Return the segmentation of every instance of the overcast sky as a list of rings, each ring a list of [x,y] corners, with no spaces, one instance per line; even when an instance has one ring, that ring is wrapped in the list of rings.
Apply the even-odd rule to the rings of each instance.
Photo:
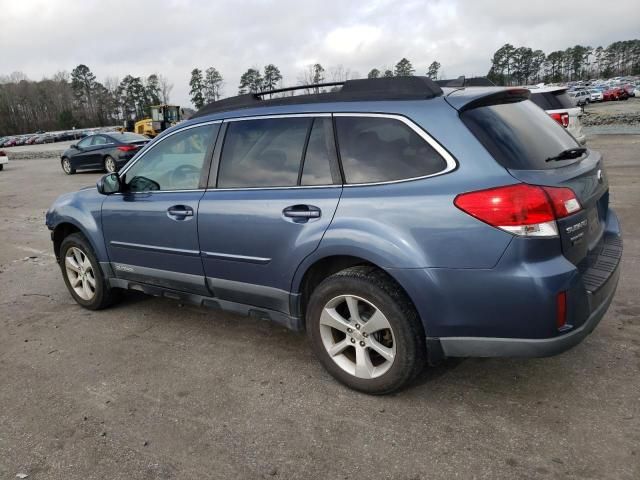
[[[239,77],[248,68],[274,63],[282,70],[285,85],[295,85],[305,65],[318,62],[328,70],[338,65],[364,76],[372,68],[392,67],[402,57],[410,58],[418,74],[424,74],[432,60],[438,60],[447,79],[461,75],[486,74],[493,52],[505,43],[550,51],[578,44],[596,46],[640,37],[640,3],[636,0],[617,0],[613,3],[590,0],[571,1],[559,0],[514,1],[484,0],[401,1],[397,0],[290,0],[276,1],[254,0],[167,0],[145,1],[105,0],[0,0],[0,76],[19,70],[35,81],[61,70],[71,71],[79,62],[88,65],[102,82],[106,77],[145,76],[155,72],[167,76],[174,84],[171,101],[188,106],[188,82],[192,67],[216,66],[225,79],[224,96],[236,94]]]

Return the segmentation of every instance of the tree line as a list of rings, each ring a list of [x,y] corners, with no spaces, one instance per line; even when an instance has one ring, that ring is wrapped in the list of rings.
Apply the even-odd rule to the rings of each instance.
[[[127,75],[121,80],[110,76],[100,83],[87,65],[80,64],[69,73],[61,72],[39,81],[31,81],[24,74],[17,72],[0,78],[0,135],[49,130],[120,124],[126,119],[148,117],[151,104],[169,103],[173,85],[165,76],[154,74],[144,77]],[[487,75],[496,85],[523,85],[543,82],[547,83],[640,74],[640,40],[616,41],[605,48],[578,45],[546,54],[540,50],[506,44],[496,51],[491,60],[491,67]],[[190,100],[197,109],[224,96],[224,78],[216,68],[211,66],[205,69],[193,68],[190,79]],[[296,78],[296,84],[306,86],[305,93],[318,93],[326,89],[314,85],[331,82],[339,82],[361,77],[359,73],[341,65],[326,68],[318,62],[307,66]],[[261,68],[255,66],[248,69],[240,77],[237,89],[237,94],[256,93],[274,90],[283,85],[284,79],[280,70],[275,64],[268,64]],[[373,68],[367,73],[368,78],[421,75],[436,79],[440,76],[441,63],[434,61],[423,71],[416,70],[410,60],[402,58],[392,67]]]
[[[528,47],[515,47],[510,44],[505,44],[496,51],[491,60],[491,68],[486,76],[498,85],[520,85],[535,84],[540,82],[549,83],[555,83],[640,74],[640,39],[615,42],[604,48],[600,46],[596,47],[578,45],[546,54],[540,50],[533,50]]]
[[[190,99],[194,106],[198,109],[209,102],[220,99],[224,80],[219,71],[212,66],[204,71],[199,68],[194,68],[191,73],[190,86]],[[237,91],[238,95],[271,91],[283,86],[283,76],[279,68],[273,64],[268,64],[261,69],[255,66],[250,68],[241,75]],[[327,89],[313,86],[324,83],[339,82],[360,77],[359,73],[345,68],[341,65],[326,69],[319,63],[309,65],[297,76],[297,84],[301,86],[308,86],[305,93],[319,93]],[[416,71],[410,61],[406,58],[402,58],[393,68],[372,68],[366,77],[371,78],[415,75]],[[436,79],[441,66],[439,62],[433,61],[424,73],[432,79]]]
[[[125,119],[140,118],[150,115],[150,105],[169,102],[169,96],[173,86],[165,76],[152,74],[145,78],[127,75],[121,80],[110,77],[101,83],[86,65],[80,64],[70,72],[58,72],[51,78],[46,78],[40,81],[31,81],[24,74],[17,72],[5,77],[0,77],[0,135],[16,134],[41,130],[55,130],[121,124]]]

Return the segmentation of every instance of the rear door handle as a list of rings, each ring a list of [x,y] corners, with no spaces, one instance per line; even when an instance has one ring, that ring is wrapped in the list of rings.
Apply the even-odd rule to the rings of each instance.
[[[175,219],[183,220],[187,217],[193,217],[195,211],[191,207],[182,205],[178,205],[167,208],[167,212],[169,217]]]
[[[310,219],[317,218],[321,218],[321,210],[317,207],[310,205],[295,205],[287,207],[283,211],[283,215],[286,217],[291,218],[298,222],[305,222]]]

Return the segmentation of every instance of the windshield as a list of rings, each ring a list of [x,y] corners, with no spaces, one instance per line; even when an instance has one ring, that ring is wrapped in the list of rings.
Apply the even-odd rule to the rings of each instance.
[[[557,156],[564,151],[580,147],[577,141],[561,126],[542,110],[529,100],[515,103],[493,105],[472,109],[463,113],[461,117],[464,123],[499,163],[507,169],[533,169],[538,170],[555,168],[568,165],[580,159],[572,159],[550,162],[546,160]]]

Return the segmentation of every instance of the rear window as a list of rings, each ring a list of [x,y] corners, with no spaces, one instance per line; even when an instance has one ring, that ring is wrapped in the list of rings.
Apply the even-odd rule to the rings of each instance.
[[[113,139],[123,143],[132,143],[144,141],[149,141],[149,138],[143,135],[127,132],[121,133],[115,133],[108,135]]]
[[[573,163],[580,159],[547,162],[546,159],[556,156],[566,150],[580,147],[576,140],[561,126],[548,115],[528,100],[516,103],[503,104],[481,107],[464,112],[461,117],[466,125],[495,159],[503,166],[510,169],[533,169],[538,170],[555,168]]]
[[[358,116],[339,116],[335,118],[340,155],[346,180],[348,184],[383,182],[414,178],[438,173],[446,168],[446,162],[419,134],[399,120],[391,118]]]
[[[555,110],[573,108],[575,107],[575,103],[568,94],[566,90],[561,90],[554,92],[543,92],[537,93],[533,89],[530,98],[530,100],[544,110]]]

